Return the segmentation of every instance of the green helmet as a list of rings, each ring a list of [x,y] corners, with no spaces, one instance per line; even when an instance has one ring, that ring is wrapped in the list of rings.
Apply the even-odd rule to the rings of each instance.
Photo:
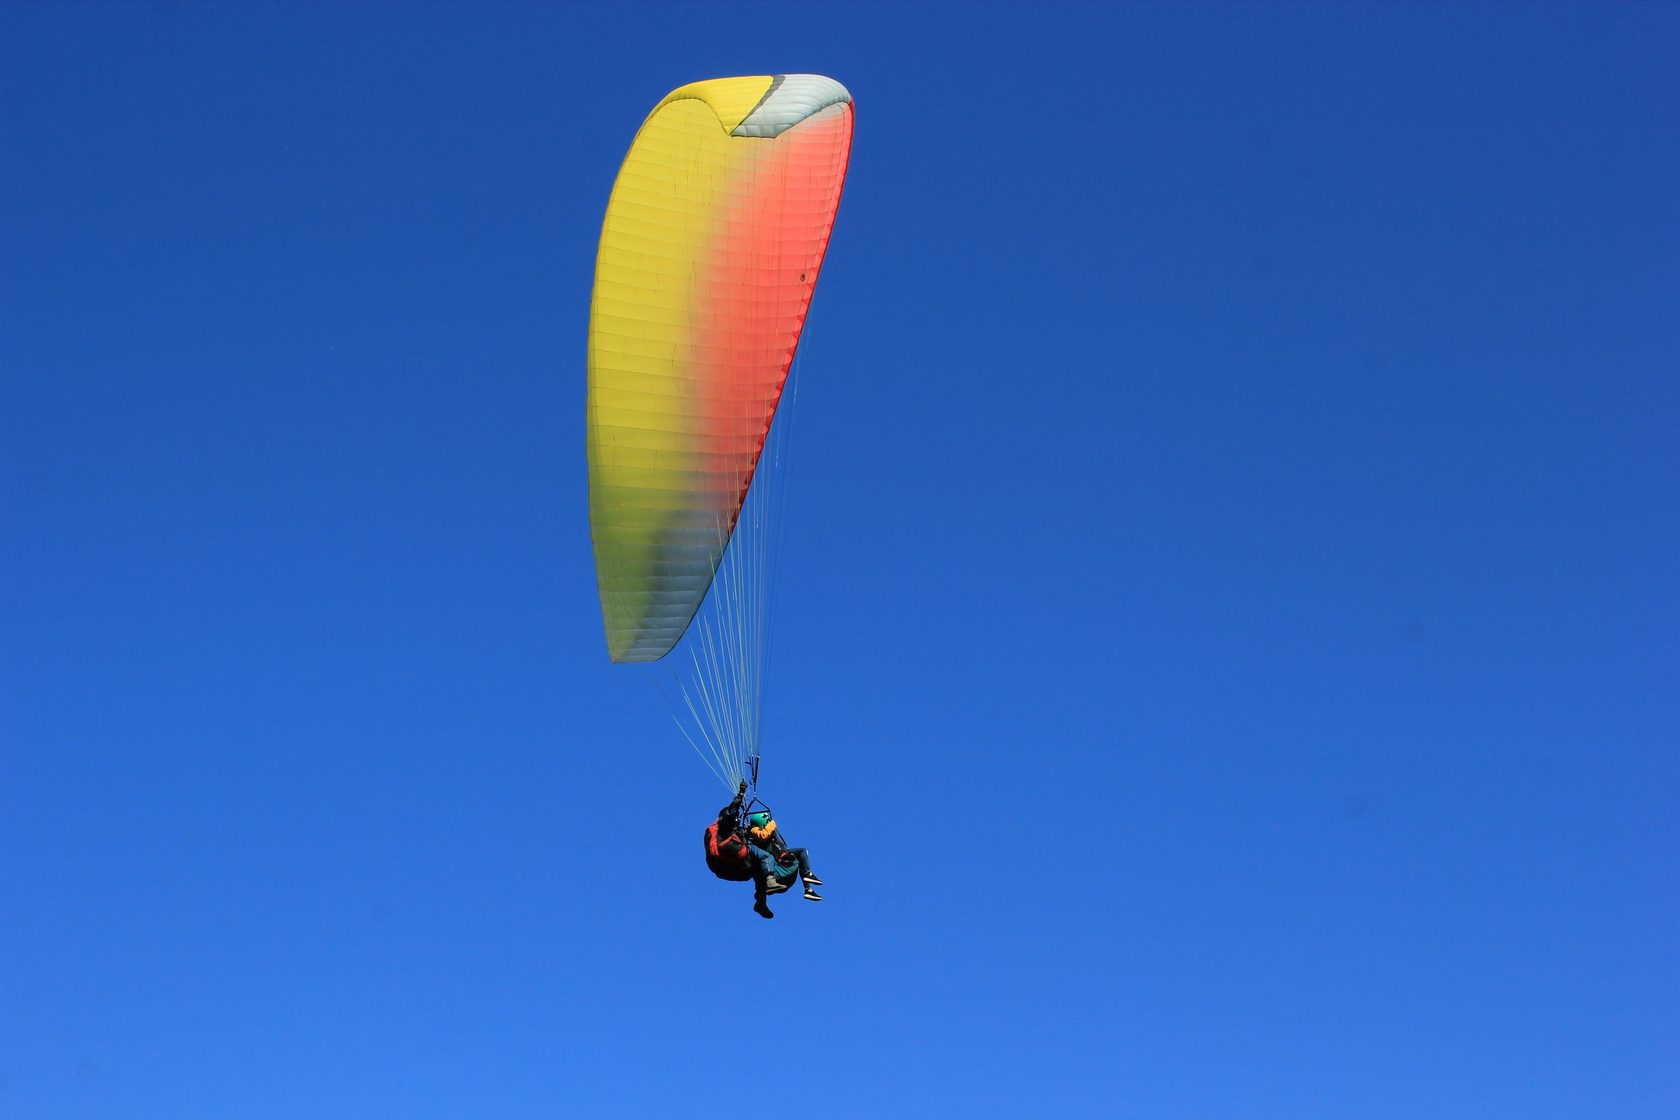
[[[756,811],[749,815],[748,820],[750,826],[756,828],[763,828],[772,820],[771,813],[767,811]]]

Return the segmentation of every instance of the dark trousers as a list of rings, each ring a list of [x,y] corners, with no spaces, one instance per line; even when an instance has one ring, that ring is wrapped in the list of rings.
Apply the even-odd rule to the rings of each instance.
[[[761,882],[771,879],[780,879],[786,874],[786,870],[774,853],[749,843],[748,847],[750,860],[755,868],[755,877]],[[802,879],[810,874],[810,865],[807,850],[803,848],[787,848],[783,850],[795,858],[799,875]]]

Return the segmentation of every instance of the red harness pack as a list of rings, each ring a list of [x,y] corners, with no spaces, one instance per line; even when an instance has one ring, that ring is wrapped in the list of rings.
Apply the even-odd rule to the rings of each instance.
[[[747,847],[740,837],[732,832],[720,841],[718,823],[714,820],[707,828],[704,835],[707,867],[719,878],[731,881],[751,881],[753,877],[748,861]]]

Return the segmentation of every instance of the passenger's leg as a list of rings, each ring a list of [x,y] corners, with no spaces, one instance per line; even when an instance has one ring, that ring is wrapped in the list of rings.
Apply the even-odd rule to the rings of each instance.
[[[811,869],[807,849],[801,847],[787,849],[796,856],[799,868],[800,876],[807,885],[821,885],[822,881]]]
[[[748,849],[755,867],[755,880],[762,883],[762,889],[768,894],[775,894],[787,890],[788,886],[778,881],[780,869],[774,855],[769,851],[749,844]]]

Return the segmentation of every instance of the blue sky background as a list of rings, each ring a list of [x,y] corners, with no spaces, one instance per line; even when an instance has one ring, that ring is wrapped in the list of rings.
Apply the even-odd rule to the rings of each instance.
[[[1680,590],[1680,143],[1680,9],[1667,5],[937,6],[10,4],[0,18],[0,1115],[30,1118],[701,1116],[747,1108],[793,1117],[1650,1118],[1680,1115]],[[770,797],[829,882],[821,907],[789,899],[768,924],[700,864],[698,834],[722,798],[671,724],[655,671],[608,665],[594,596],[582,452],[583,353],[594,246],[613,174],[641,117],[670,87],[702,77],[793,71],[837,76],[859,106],[852,170],[806,340],[765,759]]]

